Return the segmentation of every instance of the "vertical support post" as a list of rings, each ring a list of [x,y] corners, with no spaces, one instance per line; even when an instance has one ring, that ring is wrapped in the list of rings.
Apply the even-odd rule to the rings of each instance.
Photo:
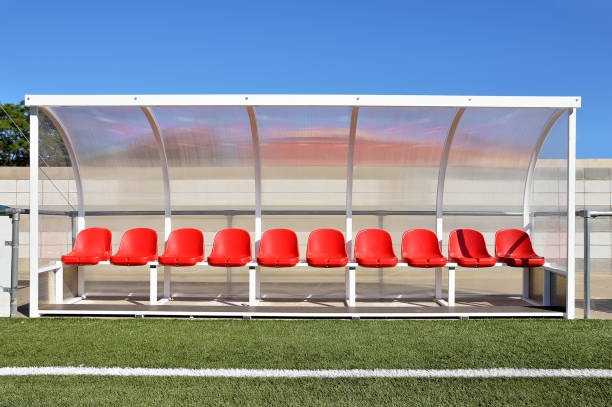
[[[150,305],[155,305],[157,302],[157,285],[158,281],[157,276],[157,264],[151,264],[149,265],[150,271],[150,301],[149,299]]]
[[[347,266],[345,273],[345,280],[346,302],[348,307],[354,307],[356,304],[356,266]]]
[[[85,270],[81,267],[77,266],[77,296],[82,298],[84,299],[86,298],[85,287]]]
[[[576,167],[576,109],[573,108],[568,110],[568,151],[567,155],[568,159],[567,178],[567,260],[566,319],[575,319],[575,189]]]
[[[164,266],[164,273],[163,288],[164,292],[163,293],[163,298],[168,299],[172,298],[171,297],[171,267],[167,266]]]
[[[252,136],[252,141],[254,165],[255,199],[255,258],[258,255],[262,233],[262,198],[261,175],[261,167],[260,146],[256,116],[255,110],[253,106],[247,106],[247,111],[249,118]],[[249,306],[256,306],[260,295],[260,273],[259,266],[249,265]]]
[[[530,271],[529,268],[523,268],[522,271],[522,297],[526,299],[530,298],[529,297],[530,284],[529,286]]]
[[[384,292],[383,288],[384,282],[384,268],[379,268],[378,271],[379,296],[382,299],[384,296]],[[384,215],[380,214],[378,214],[378,227],[379,229],[384,230]]]
[[[353,189],[354,167],[354,155],[357,126],[358,119],[359,107],[353,107],[352,110],[349,134],[348,154],[347,161],[347,175],[346,198],[346,218],[345,241],[347,253],[350,261],[354,261],[354,255],[352,249],[352,201]]]
[[[450,307],[454,307],[455,305],[455,275],[456,267],[454,266],[449,266],[448,269],[448,306]]]
[[[590,211],[586,210],[584,212],[584,230],[583,234],[584,242],[584,319],[590,319],[590,304],[591,300],[590,289],[590,273],[591,269],[590,258],[590,222],[591,216]]]
[[[255,256],[257,256],[262,233],[262,207],[261,174],[261,162],[258,129],[255,110],[253,106],[248,106],[247,109],[250,121],[252,136],[253,155],[254,163],[255,198]]]
[[[15,316],[17,312],[18,294],[18,272],[19,250],[19,229],[20,215],[18,212],[14,212],[11,217],[12,226],[11,249],[11,274],[10,297],[10,317]]]
[[[226,267],[226,291],[230,297],[232,294],[232,280],[233,268],[231,267]],[[233,227],[233,215],[230,211],[226,215],[226,226],[228,229]]]
[[[75,218],[75,214],[74,211],[71,215],[71,238],[73,248],[76,240],[76,237],[78,233],[77,227],[77,223]]]
[[[545,269],[543,269],[543,295],[542,302],[544,306],[550,306],[551,304],[551,272]]]
[[[256,306],[258,302],[257,292],[258,278],[257,266],[254,264],[249,264],[249,306]]]
[[[442,280],[443,276],[442,272],[442,268],[436,268],[435,271],[435,299],[441,299],[442,297]]]
[[[443,204],[445,180],[448,163],[451,147],[457,127],[466,108],[458,108],[453,120],[449,128],[445,141],[442,153],[439,170],[437,186],[436,201],[436,235],[437,235],[440,247],[442,250],[443,236]]]
[[[38,118],[38,111],[37,107],[30,107],[30,124],[30,192],[29,196],[30,204],[30,213],[29,220],[30,224],[29,261],[29,295],[30,299],[29,310],[29,317],[39,317],[38,304],[38,272],[39,260],[38,255],[39,251],[38,204],[38,177],[39,165],[38,161],[39,153],[39,136],[38,131],[39,127]]]
[[[54,286],[55,284],[54,291],[55,296],[54,303],[57,304],[63,304],[63,265],[61,261],[57,262],[58,269],[54,273]]]

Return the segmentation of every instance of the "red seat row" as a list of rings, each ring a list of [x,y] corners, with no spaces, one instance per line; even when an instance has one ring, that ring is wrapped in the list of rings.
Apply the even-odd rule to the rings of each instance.
[[[88,228],[78,234],[73,250],[62,258],[62,263],[74,265],[92,265],[108,260],[115,265],[144,265],[157,259],[161,265],[176,266],[192,266],[204,260],[204,241],[202,232],[196,229],[179,229],[172,232],[168,239],[165,252],[157,257],[157,234],[153,229],[141,228],[128,230],[122,237],[119,249],[115,255],[111,255],[111,232],[103,228]],[[544,265],[545,259],[535,253],[528,235],[521,230],[509,229],[496,232],[496,257],[492,257],[487,250],[484,238],[480,232],[470,229],[460,229],[451,232],[449,242],[449,260],[463,267],[490,267],[499,261],[515,267],[535,267]],[[359,231],[355,240],[355,260],[359,266],[377,268],[394,267],[398,262],[389,233],[378,228]],[[262,234],[257,261],[258,265],[270,267],[292,267],[300,262],[296,232],[286,229],[271,229]],[[307,247],[306,260],[309,265],[315,267],[342,267],[347,265],[349,260],[343,235],[340,231],[332,229],[319,229],[310,234]],[[207,259],[209,266],[236,267],[243,266],[251,261],[251,243],[249,233],[241,229],[226,229],[216,233],[211,254]],[[415,229],[404,233],[402,240],[402,260],[411,266],[424,268],[443,267],[448,259],[442,255],[437,237],[431,230]]]

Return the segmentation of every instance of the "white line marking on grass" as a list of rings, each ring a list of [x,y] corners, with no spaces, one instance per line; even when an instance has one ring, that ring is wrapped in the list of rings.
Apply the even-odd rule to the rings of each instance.
[[[544,369],[510,368],[472,369],[355,369],[341,370],[337,369],[309,370],[287,369],[199,369],[177,368],[132,368],[110,367],[1,367],[0,376],[48,376],[52,375],[73,376],[135,376],[180,377],[215,377],[238,378],[540,378],[557,377],[580,378],[612,378],[612,369]]]

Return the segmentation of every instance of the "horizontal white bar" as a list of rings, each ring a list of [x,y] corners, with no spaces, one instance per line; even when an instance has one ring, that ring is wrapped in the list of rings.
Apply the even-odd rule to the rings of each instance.
[[[281,94],[269,95],[225,94],[227,95],[25,95],[25,106],[137,106],[141,107],[166,106],[335,106],[358,107],[364,106],[381,107],[492,107],[575,108],[581,107],[581,97],[574,96],[568,97],[520,96],[467,96],[427,95],[285,95]]]
[[[548,271],[562,276],[567,276],[567,271],[555,268],[550,266],[549,263],[546,263],[543,268]]]
[[[549,263],[545,263],[544,268],[549,271],[565,276],[567,272],[562,270],[551,267]],[[55,270],[60,267],[57,265],[51,265],[40,269],[39,273]],[[319,267],[311,266],[306,262],[299,262],[293,267],[304,267],[323,268]],[[412,267],[404,262],[398,262],[396,266],[392,267],[382,267],[386,269],[397,267]],[[503,267],[510,267],[505,263],[496,262],[495,265],[488,267],[480,267],[480,268]],[[450,267],[460,268],[457,263],[448,263],[440,268],[447,268]],[[260,265],[254,262],[249,262],[243,267],[255,267]],[[195,263],[195,266],[210,266],[206,261]],[[344,267],[361,267],[356,263],[349,263]],[[111,265],[110,261],[100,261],[98,265]],[[147,263],[147,265],[159,265],[159,262],[156,261]],[[434,270],[436,268],[434,267],[428,269]],[[418,267],[413,267],[417,269],[422,269]],[[291,267],[282,267],[286,269]],[[472,267],[464,267],[469,269]],[[216,267],[215,265],[210,267]],[[519,268],[517,267],[512,267],[513,268]]]
[[[198,369],[184,368],[96,367],[75,367],[51,366],[49,367],[6,367],[0,368],[0,376],[86,376],[159,377],[215,377],[238,378],[408,378],[552,378],[556,377],[575,378],[612,378],[612,369],[554,369],[508,368],[464,369],[251,369],[229,368]]]
[[[451,313],[447,312],[417,312],[395,313],[380,312],[372,313],[350,312],[320,313],[307,312],[290,312],[242,311],[183,311],[161,310],[144,310],[140,311],[130,310],[106,310],[74,309],[70,310],[42,309],[38,312],[42,315],[87,315],[158,316],[230,317],[235,317],[296,318],[350,318],[354,317],[365,318],[431,318],[435,319],[468,317],[473,318],[504,317],[546,317],[551,318],[564,316],[564,312],[455,312]]]
[[[62,266],[60,262],[59,264],[54,264],[39,268],[38,272],[39,274],[47,272],[59,270]]]

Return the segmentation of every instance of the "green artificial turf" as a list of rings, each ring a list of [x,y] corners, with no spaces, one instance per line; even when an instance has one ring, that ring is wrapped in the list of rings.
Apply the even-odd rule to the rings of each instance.
[[[227,368],[285,368],[308,369],[366,368],[483,368],[506,367],[531,368],[612,368],[612,321],[518,320],[421,321],[263,320],[111,319],[44,319],[0,319],[0,366],[80,366]],[[0,377],[0,405],[280,405],[515,405],[612,405],[612,379],[317,379],[106,377],[27,376],[23,377]]]
[[[612,368],[612,321],[592,320],[499,320],[431,321],[381,320],[367,321],[323,320],[250,320],[126,319],[4,319],[0,320],[0,366],[79,366],[226,368],[285,368],[308,369],[359,368],[485,368],[492,367],[553,368]]]
[[[20,377],[16,378],[0,378],[0,406],[75,405],[122,405],[131,406],[184,405],[287,406],[299,405],[318,406],[343,405],[347,406],[410,405],[442,406],[473,405],[489,406],[504,405],[570,406],[574,405],[595,406],[610,405],[612,401],[612,380],[589,379],[245,379],[207,378],[140,378],[94,377]]]

